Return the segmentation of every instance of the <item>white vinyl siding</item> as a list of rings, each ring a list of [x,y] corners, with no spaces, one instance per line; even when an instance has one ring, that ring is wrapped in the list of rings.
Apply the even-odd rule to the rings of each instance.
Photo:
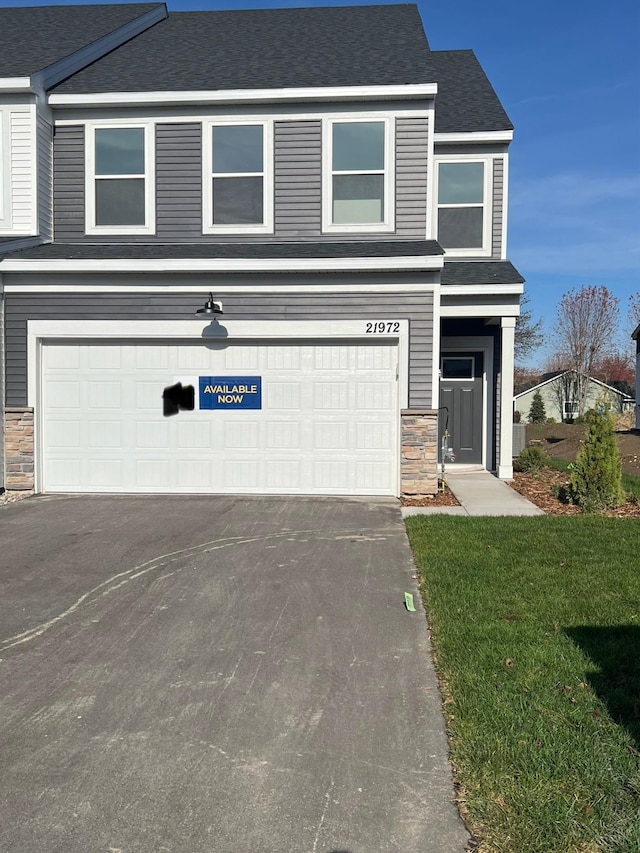
[[[247,119],[224,122],[217,121],[205,123],[203,130],[203,221],[202,230],[204,234],[267,234],[273,232],[274,213],[273,122]]]
[[[149,235],[155,233],[155,127],[153,123],[113,124],[88,124],[86,128],[85,163],[86,185],[86,234],[124,235],[131,234],[142,234]],[[121,170],[119,172],[117,161],[118,135],[122,139]],[[122,205],[117,205],[117,197],[122,192]]]

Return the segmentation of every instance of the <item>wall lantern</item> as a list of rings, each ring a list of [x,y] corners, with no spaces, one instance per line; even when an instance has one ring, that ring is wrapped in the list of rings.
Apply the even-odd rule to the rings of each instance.
[[[199,318],[210,318],[214,319],[219,316],[223,315],[222,306],[220,302],[214,302],[212,293],[210,291],[209,298],[203,308],[198,309],[195,313],[195,316]]]

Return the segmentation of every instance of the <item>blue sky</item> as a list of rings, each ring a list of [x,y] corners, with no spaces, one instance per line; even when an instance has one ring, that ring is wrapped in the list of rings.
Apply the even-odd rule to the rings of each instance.
[[[555,343],[553,329],[556,307],[563,293],[584,284],[605,285],[621,300],[621,332],[625,331],[628,297],[640,291],[640,3],[636,0],[539,0],[535,3],[519,3],[512,0],[458,0],[456,4],[424,0],[418,3],[432,49],[474,49],[517,129],[511,149],[509,256],[527,280],[527,289],[535,319],[544,318],[547,348],[529,360],[538,364]],[[169,0],[169,10],[221,9],[348,5],[347,0],[261,0],[228,3],[223,0]],[[39,2],[0,2],[2,6],[45,5]]]

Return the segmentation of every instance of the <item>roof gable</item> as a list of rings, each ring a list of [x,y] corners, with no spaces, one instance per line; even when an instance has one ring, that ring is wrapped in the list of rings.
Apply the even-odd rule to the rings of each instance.
[[[435,126],[436,133],[483,132],[513,130],[513,126],[496,93],[472,50],[457,50],[455,51],[433,51],[431,55],[435,66],[438,94],[436,99]]]
[[[194,12],[172,12],[167,19],[63,82],[55,90],[57,94],[75,94],[117,92],[199,91],[376,85],[398,85],[435,82],[435,70],[417,6],[413,4],[397,5],[326,7]]]

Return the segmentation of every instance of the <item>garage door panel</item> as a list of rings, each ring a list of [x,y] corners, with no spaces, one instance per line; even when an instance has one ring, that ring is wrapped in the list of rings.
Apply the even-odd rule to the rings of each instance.
[[[168,345],[127,342],[118,344],[97,341],[43,347],[42,414],[39,418],[43,461],[42,486],[49,491],[288,493],[396,494],[398,468],[397,347],[394,342],[365,344],[279,343],[252,344],[187,342]],[[165,419],[162,414],[162,389],[179,380],[197,384],[199,376],[225,377],[260,376],[262,381],[262,409],[198,409]]]

